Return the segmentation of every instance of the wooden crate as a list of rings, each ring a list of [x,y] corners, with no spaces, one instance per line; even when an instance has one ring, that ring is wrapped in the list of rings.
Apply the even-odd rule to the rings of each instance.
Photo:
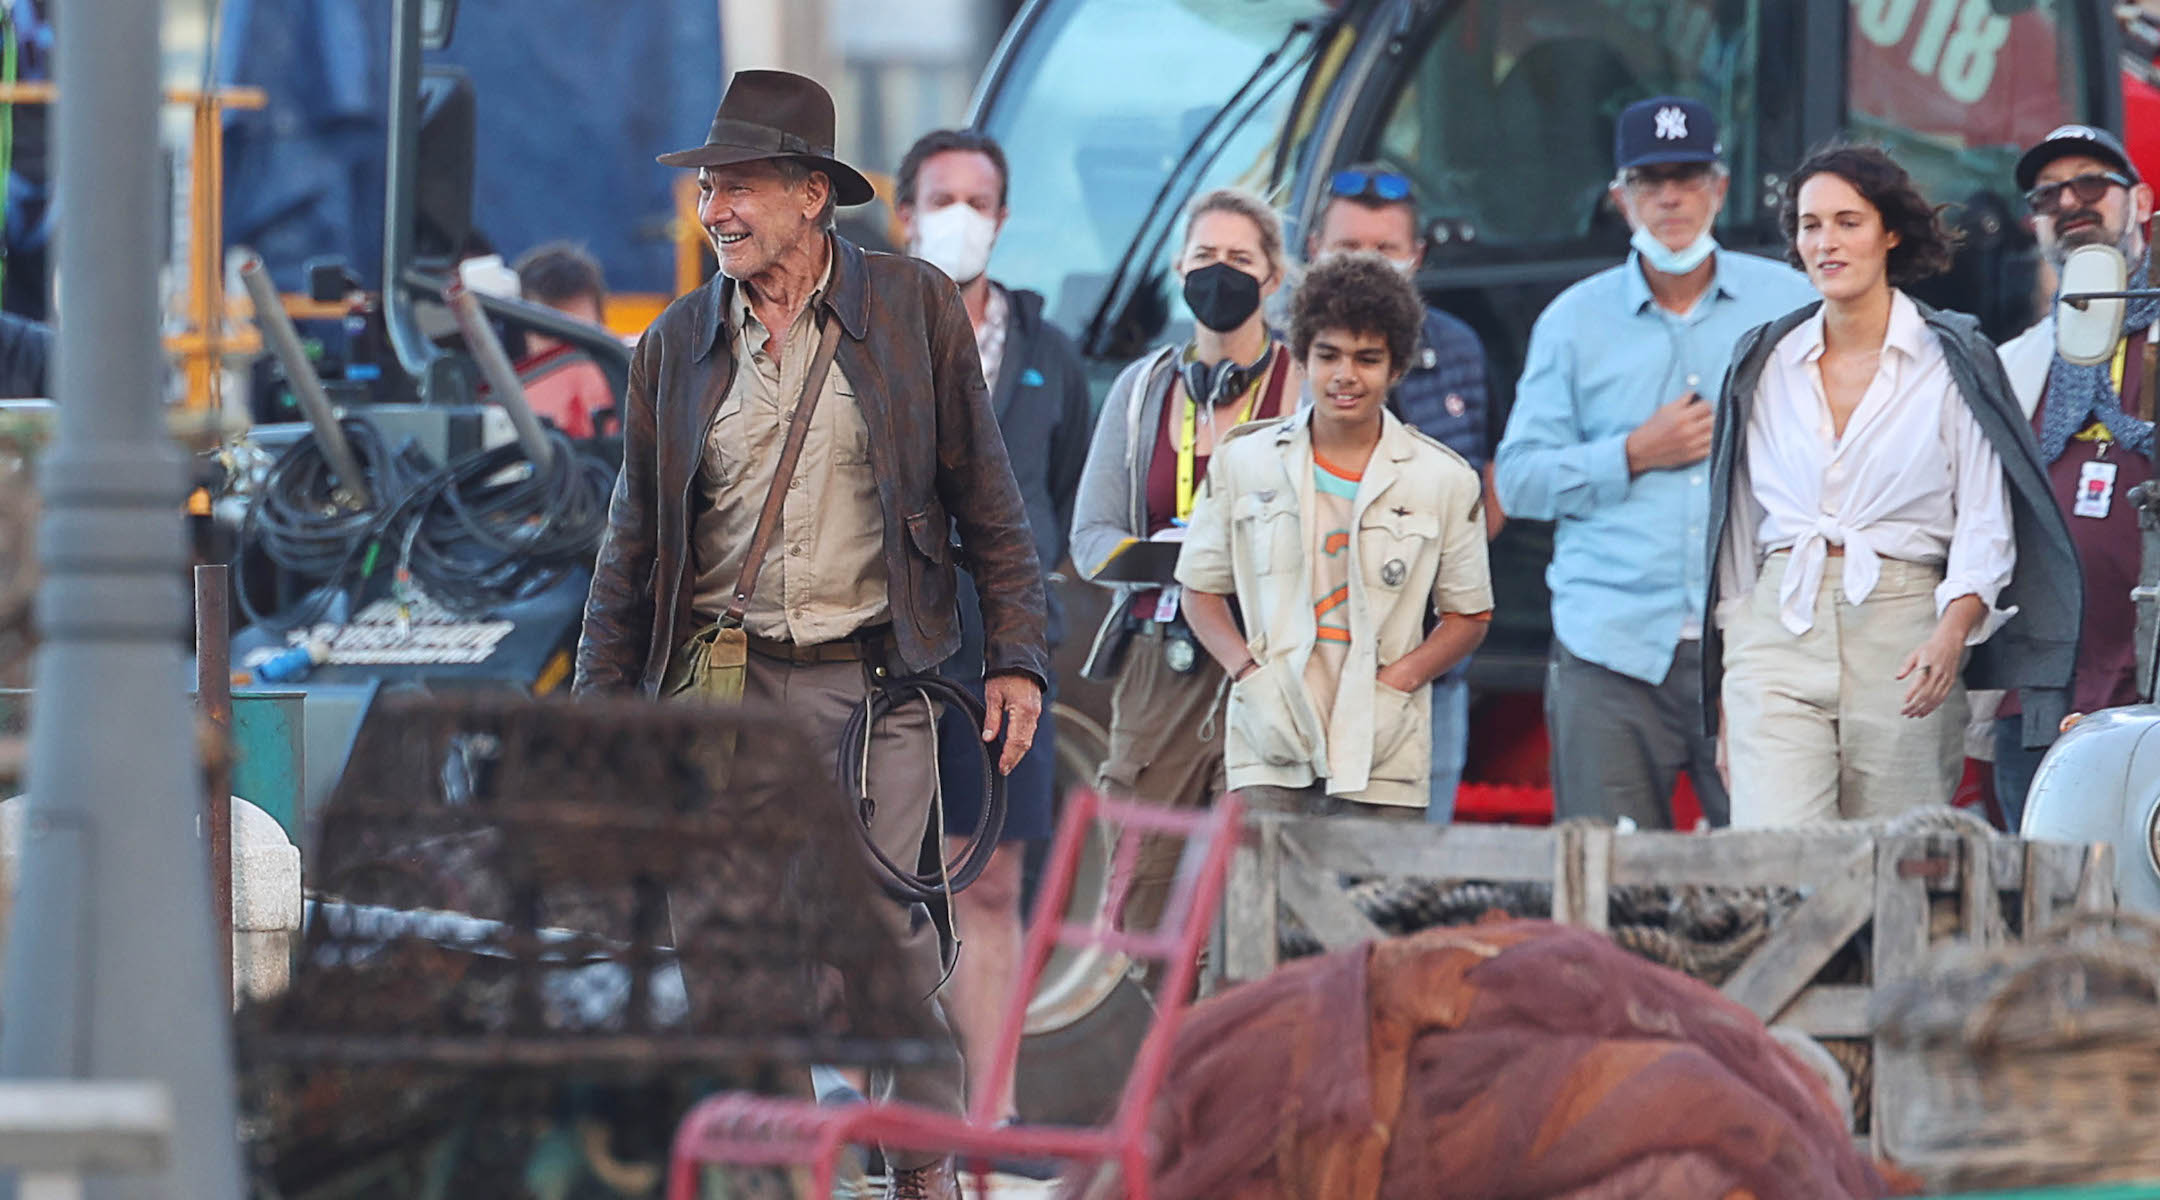
[[[2114,906],[2112,846],[2023,841],[1958,830],[1890,834],[1873,827],[1818,827],[1803,831],[1725,831],[1712,834],[1618,833],[1606,826],[1579,821],[1545,829],[1477,825],[1421,826],[1353,819],[1255,815],[1228,880],[1216,984],[1265,976],[1278,964],[1280,910],[1287,910],[1329,950],[1385,936],[1339,887],[1339,876],[1551,883],[1553,921],[1606,931],[1610,888],[1631,885],[1802,889],[1805,897],[1722,985],[1722,992],[1766,1021],[1818,1038],[1870,1039],[1869,1005],[1874,988],[1918,971],[1931,945],[1951,938],[1989,946],[2047,926],[2065,910],[2111,910]],[[1865,984],[1816,982],[1824,965],[1867,929],[1873,929]],[[1887,1081],[1877,1077],[1870,1097],[1880,1106]]]

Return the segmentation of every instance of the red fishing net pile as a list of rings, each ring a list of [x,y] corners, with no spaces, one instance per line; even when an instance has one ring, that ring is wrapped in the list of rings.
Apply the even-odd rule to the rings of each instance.
[[[1599,934],[1534,921],[1496,921],[1466,928],[1439,929],[1299,962],[1194,1008],[1178,1039],[1173,1067],[1152,1116],[1157,1195],[1172,1200],[1430,1200],[1693,1198],[1772,1200],[1883,1196],[1886,1187],[1841,1126],[1824,1083],[1772,1039],[1754,1016],[1707,986],[1618,950]]]

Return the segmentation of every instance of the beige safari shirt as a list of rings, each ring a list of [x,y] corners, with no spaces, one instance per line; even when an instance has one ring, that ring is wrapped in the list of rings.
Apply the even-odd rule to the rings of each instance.
[[[811,645],[835,640],[889,619],[889,586],[882,546],[883,518],[869,456],[869,434],[852,387],[836,361],[828,374],[756,588],[745,615],[745,630],[758,637]],[[735,287],[727,318],[735,359],[735,378],[708,431],[695,482],[705,502],[693,523],[694,609],[701,622],[716,618],[731,601],[758,518],[819,336],[815,315],[831,274],[830,261],[824,278],[788,331],[779,362],[766,350],[768,332],[751,308],[745,287]]]
[[[1330,711],[1324,722],[1303,675],[1318,636],[1309,554],[1316,515],[1308,408],[1293,417],[1241,427],[1213,456],[1176,568],[1177,582],[1194,590],[1237,596],[1256,669],[1231,686],[1226,723],[1225,763],[1229,788],[1263,785],[1302,787],[1324,778],[1332,795],[1366,803],[1421,807],[1428,803],[1431,745],[1430,685],[1405,694],[1377,682],[1378,667],[1406,655],[1424,639],[1426,612],[1475,616],[1493,608],[1478,474],[1459,455],[1388,415],[1351,507],[1348,575],[1350,644]]]

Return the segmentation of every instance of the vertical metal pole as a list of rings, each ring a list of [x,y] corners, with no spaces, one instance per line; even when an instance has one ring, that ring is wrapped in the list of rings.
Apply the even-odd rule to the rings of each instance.
[[[228,1004],[232,1000],[233,908],[231,839],[232,825],[230,755],[232,744],[233,705],[230,666],[229,567],[222,563],[194,567],[197,679],[196,683],[197,713],[210,724],[217,740],[210,769],[204,772],[207,795],[204,813],[209,851],[210,881],[214,928],[224,969],[222,979]]]
[[[429,365],[440,353],[421,331],[401,276],[412,263],[419,132],[418,98],[422,53],[420,44],[422,0],[392,0],[392,46],[389,75],[388,124],[382,301],[387,334],[400,365],[422,389],[422,400],[428,400]]]
[[[98,1177],[87,1193],[102,1198],[228,1200],[241,1195],[228,1009],[222,1007],[205,860],[195,833],[203,801],[186,697],[183,499],[186,462],[163,428],[167,372],[159,346],[159,214],[140,184],[162,161],[157,126],[160,98],[160,0],[105,0],[57,42],[56,160],[69,210],[57,233],[60,297],[56,435],[39,470],[45,505],[37,614],[42,640],[35,664],[26,838],[0,996],[0,1076],[148,1080],[166,1085],[174,1101],[173,1158],[163,1178]]]

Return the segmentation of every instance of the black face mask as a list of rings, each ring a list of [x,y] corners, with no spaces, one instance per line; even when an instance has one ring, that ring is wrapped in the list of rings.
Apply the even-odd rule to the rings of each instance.
[[[1218,333],[1227,333],[1241,327],[1260,306],[1260,281],[1243,271],[1226,263],[1215,263],[1189,271],[1184,278],[1183,297],[1200,324]]]

